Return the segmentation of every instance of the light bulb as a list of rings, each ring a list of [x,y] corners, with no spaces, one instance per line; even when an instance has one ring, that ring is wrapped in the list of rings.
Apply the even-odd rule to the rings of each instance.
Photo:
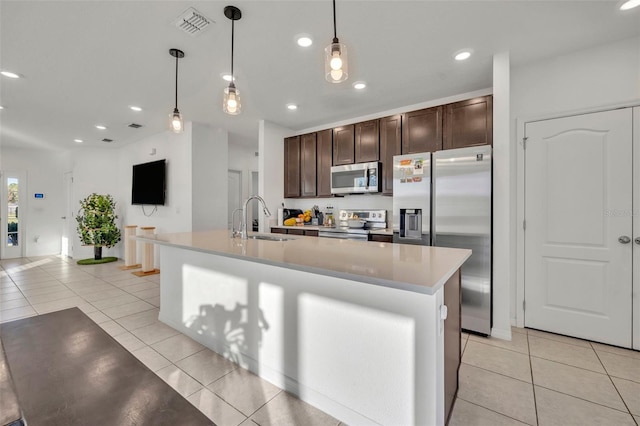
[[[340,70],[342,67],[342,60],[340,56],[340,52],[338,51],[334,51],[336,52],[333,52],[330,64],[332,70]]]
[[[182,117],[180,113],[176,108],[171,116],[170,126],[170,130],[174,132],[175,133],[182,133],[183,131],[183,121]]]
[[[325,48],[325,79],[331,83],[339,83],[348,79],[348,58],[346,45],[339,43],[336,38],[333,42]]]
[[[236,115],[240,113],[241,108],[240,97],[239,91],[235,87],[235,86],[232,82],[224,91],[223,107],[223,111],[228,114],[232,115]]]

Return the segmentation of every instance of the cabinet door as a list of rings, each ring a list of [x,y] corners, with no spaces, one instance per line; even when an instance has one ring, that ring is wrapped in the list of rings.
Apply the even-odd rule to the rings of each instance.
[[[352,164],[355,162],[354,147],[354,125],[348,125],[333,129],[333,165],[341,165]]]
[[[444,130],[443,149],[450,149],[481,145],[492,144],[492,96],[485,96],[451,104],[445,106]]]
[[[405,113],[403,119],[402,132],[403,130],[402,143],[402,154],[406,154],[437,151],[442,149],[442,106]]]
[[[285,198],[291,198],[300,197],[300,136],[295,136],[293,137],[285,138],[284,143],[284,194]]]
[[[382,163],[382,195],[393,195],[393,156],[401,154],[401,134],[402,128],[400,115],[393,116],[380,119],[380,159]]]
[[[331,196],[331,167],[333,163],[333,148],[332,150],[333,141],[332,137],[333,133],[331,129],[327,129],[319,132],[317,132],[317,197],[327,197]]]
[[[301,151],[300,154],[301,192],[301,197],[316,197],[316,133],[312,133],[310,134],[301,135],[300,144]]]
[[[355,124],[355,162],[359,163],[379,161],[379,120],[371,120],[364,122]]]

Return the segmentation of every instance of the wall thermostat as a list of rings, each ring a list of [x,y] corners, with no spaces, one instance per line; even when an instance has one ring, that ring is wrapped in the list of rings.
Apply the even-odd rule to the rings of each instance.
[[[35,193],[34,196],[35,199],[44,199],[45,197],[46,196],[42,193]]]

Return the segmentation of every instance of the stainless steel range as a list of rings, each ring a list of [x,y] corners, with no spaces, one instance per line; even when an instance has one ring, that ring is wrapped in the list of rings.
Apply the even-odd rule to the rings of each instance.
[[[386,217],[386,210],[340,210],[339,213],[336,226],[332,228],[321,228],[318,236],[323,237],[347,239],[367,241],[369,233],[373,230],[387,228]]]

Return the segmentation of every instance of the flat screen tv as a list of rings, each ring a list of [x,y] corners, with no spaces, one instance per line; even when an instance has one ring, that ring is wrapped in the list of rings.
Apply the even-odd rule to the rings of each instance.
[[[166,160],[163,160],[134,165],[133,164],[132,182],[132,204],[137,205],[165,205]]]

